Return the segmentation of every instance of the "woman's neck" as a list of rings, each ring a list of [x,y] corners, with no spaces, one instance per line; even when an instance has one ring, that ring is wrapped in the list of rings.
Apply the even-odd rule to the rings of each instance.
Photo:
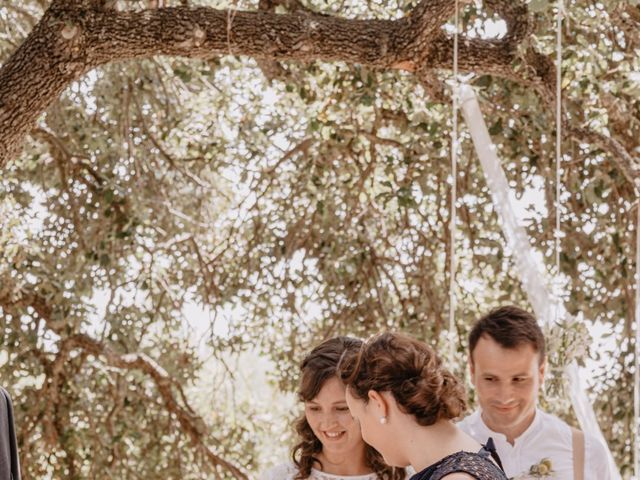
[[[374,472],[366,465],[366,455],[365,446],[347,451],[341,452],[335,452],[324,450],[318,454],[318,458],[323,465],[316,465],[315,468],[332,475],[350,476],[365,475]]]
[[[441,420],[430,426],[420,426],[414,423],[406,438],[408,458],[414,469],[418,472],[439,461],[447,456],[460,451],[466,451],[477,452],[481,446],[478,443],[455,426],[451,421],[445,420]]]

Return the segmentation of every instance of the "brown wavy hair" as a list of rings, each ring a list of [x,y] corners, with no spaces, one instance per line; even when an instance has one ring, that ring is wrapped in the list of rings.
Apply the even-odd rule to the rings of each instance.
[[[360,339],[342,336],[329,339],[317,346],[305,357],[300,366],[301,376],[298,394],[300,401],[304,402],[313,400],[319,393],[326,381],[337,376],[337,368],[342,356],[349,354],[357,354],[363,343]],[[309,477],[314,464],[322,465],[317,455],[322,451],[322,444],[313,432],[303,413],[294,426],[300,440],[293,448],[292,457],[298,471],[295,480],[303,480]],[[380,454],[368,444],[365,451],[365,464],[383,480],[402,480],[405,476],[404,469],[391,467],[385,464]]]
[[[414,416],[419,425],[427,426],[432,425],[441,419],[451,420],[461,416],[466,409],[466,395],[462,383],[446,369],[442,366],[442,362],[434,350],[425,343],[399,333],[381,333],[368,340],[357,353],[345,355],[339,366],[339,375],[348,388],[351,395],[367,403],[369,390],[381,392],[387,391],[392,393],[401,410]]]

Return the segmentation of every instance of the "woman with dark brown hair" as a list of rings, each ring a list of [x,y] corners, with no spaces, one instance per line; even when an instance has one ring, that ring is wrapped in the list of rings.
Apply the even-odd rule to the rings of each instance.
[[[388,465],[396,466],[411,465],[417,473],[410,480],[469,480],[506,480],[490,440],[488,447],[482,446],[458,428],[452,421],[463,413],[466,407],[464,388],[458,379],[445,369],[437,355],[428,345],[405,335],[393,333],[384,333],[371,337],[358,352],[344,356],[339,366],[339,374],[347,387],[346,399],[351,412],[360,425],[363,439],[379,451]],[[493,455],[497,462],[491,460]]]
[[[376,451],[362,440],[359,427],[350,414],[345,397],[345,386],[337,376],[337,366],[343,355],[349,352],[357,353],[362,345],[362,340],[349,337],[337,337],[325,341],[316,347],[306,356],[301,365],[301,378],[298,393],[300,399],[304,404],[304,413],[294,425],[300,439],[293,449],[293,462],[276,467],[262,476],[261,480],[400,480],[405,478],[404,470],[387,466]]]

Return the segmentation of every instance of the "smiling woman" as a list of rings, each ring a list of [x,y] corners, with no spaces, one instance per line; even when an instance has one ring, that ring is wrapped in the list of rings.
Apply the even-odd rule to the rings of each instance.
[[[326,463],[330,463],[328,457],[332,451],[339,456],[347,451],[359,451],[361,440],[358,426],[353,420],[345,401],[345,391],[344,387],[337,377],[327,380],[318,394],[315,398],[305,403],[305,419],[314,434],[323,443],[323,451],[320,456],[326,458]]]
[[[304,412],[295,425],[300,440],[293,450],[293,462],[276,467],[262,476],[260,480],[302,480],[306,479],[323,480],[378,480],[399,480],[405,478],[404,469],[388,467],[382,460],[378,452],[363,442],[358,423],[351,416],[346,402],[344,386],[337,376],[337,365],[345,353],[356,353],[362,345],[362,340],[349,337],[337,337],[325,341],[316,347],[306,356],[301,365],[301,378],[298,393],[300,399],[304,404]]]

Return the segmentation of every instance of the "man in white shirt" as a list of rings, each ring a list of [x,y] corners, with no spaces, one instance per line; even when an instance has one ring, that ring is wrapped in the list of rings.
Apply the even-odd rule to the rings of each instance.
[[[598,440],[573,428],[555,416],[542,411],[537,406],[539,390],[543,382],[545,367],[545,341],[544,336],[534,316],[524,310],[514,306],[505,306],[493,310],[476,322],[469,336],[469,363],[472,381],[475,388],[480,408],[457,425],[484,445],[490,436],[494,441],[506,474],[510,478],[550,478],[560,480],[608,480],[613,478],[609,470],[607,451]]]

